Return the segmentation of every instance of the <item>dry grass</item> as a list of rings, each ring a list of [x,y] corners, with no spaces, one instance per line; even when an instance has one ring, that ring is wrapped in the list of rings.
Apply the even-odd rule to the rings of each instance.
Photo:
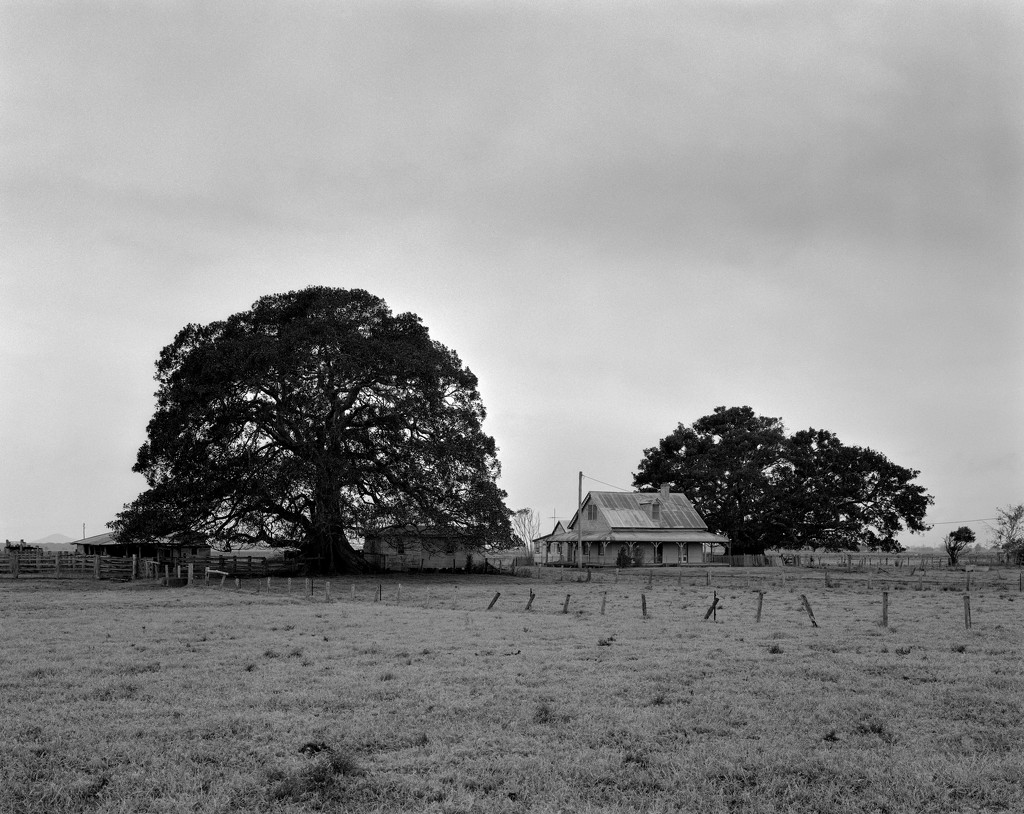
[[[420,577],[334,581],[329,604],[319,583],[314,601],[275,590],[179,589],[28,580],[0,582],[0,812],[303,812],[307,811],[606,812],[987,812],[1024,810],[1022,672],[1024,595],[1017,593],[1016,571],[972,594],[973,630],[965,630],[959,592],[890,587],[889,628],[880,627],[881,592],[867,592],[861,576],[825,590],[820,574],[789,572],[786,587],[761,581],[768,573],[716,572],[712,588],[697,571],[680,586],[669,572],[613,580],[607,573],[587,584],[544,579]],[[715,589],[722,601],[716,622],[702,621]],[[811,628],[799,595],[806,594],[820,627]],[[754,624],[758,589],[765,589],[762,624]],[[646,594],[649,618],[640,616],[640,592]],[[538,593],[529,614],[524,609],[531,588]],[[502,595],[492,611],[484,610],[498,590]],[[380,584],[385,602],[371,601]]]

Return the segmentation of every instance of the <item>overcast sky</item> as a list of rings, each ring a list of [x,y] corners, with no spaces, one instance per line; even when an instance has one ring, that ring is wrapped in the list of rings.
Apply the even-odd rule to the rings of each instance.
[[[995,507],[1024,500],[1024,8],[1019,2],[505,2],[16,3],[0,2],[0,538],[33,540],[52,533],[96,535],[146,484],[130,471],[154,406],[153,362],[178,329],[246,310],[259,296],[315,285],[366,288],[400,311],[412,311],[478,375],[511,506],[567,518],[575,508],[578,470],[588,475],[584,488],[629,487],[645,447],[721,405],[747,405],[796,429],[822,427],[915,470],[936,501],[928,520],[943,523],[994,517]],[[937,543],[951,524],[905,543]]]

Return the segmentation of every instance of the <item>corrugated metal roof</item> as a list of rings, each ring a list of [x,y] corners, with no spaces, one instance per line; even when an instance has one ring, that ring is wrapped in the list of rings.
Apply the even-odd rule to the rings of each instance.
[[[668,493],[667,499],[659,493],[590,492],[589,499],[602,510],[605,519],[613,529],[626,528],[672,528],[707,529],[706,523],[702,520],[687,497],[682,492]],[[659,520],[655,521],[651,518],[648,504],[656,501],[660,504]]]
[[[90,545],[94,546],[107,545],[115,546],[119,544],[113,536],[113,532],[106,532],[101,534],[90,536],[90,537],[72,541],[72,544],[79,545]]]
[[[642,509],[615,509],[603,508],[604,517],[612,528],[655,528],[656,526],[649,516]]]

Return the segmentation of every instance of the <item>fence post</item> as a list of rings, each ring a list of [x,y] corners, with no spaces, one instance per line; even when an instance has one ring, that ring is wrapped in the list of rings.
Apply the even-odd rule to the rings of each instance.
[[[762,611],[764,592],[763,590],[758,590],[758,600],[756,616],[755,620],[756,624],[761,622]]]
[[[882,596],[882,627],[888,627],[888,606],[889,596],[888,591],[883,591]]]
[[[193,585],[194,575],[194,567],[193,563],[188,563],[187,568],[187,585],[191,587]]]
[[[330,602],[330,581],[326,579],[325,584],[325,602]],[[269,577],[268,580],[269,583]]]
[[[817,628],[818,625],[814,617],[814,615],[808,600],[805,595],[801,594],[801,600],[806,611],[809,617],[813,627]]]
[[[528,611],[530,610],[536,595],[531,587],[530,594],[525,610]]]
[[[963,597],[964,609],[964,617],[965,629],[971,629],[972,625],[970,602],[970,595],[965,593]]]
[[[606,599],[607,595],[607,591],[602,592],[602,600],[600,613],[602,616],[605,615]]]
[[[719,603],[719,599],[717,596],[717,590],[714,594],[713,601],[711,605],[708,609],[705,615],[704,620],[706,621],[714,615],[716,622],[717,620],[717,608]]]
[[[641,596],[642,613],[642,617],[646,619],[647,617],[647,610],[646,595],[642,593]]]
[[[100,580],[100,555],[95,555],[94,560],[94,580]]]
[[[567,594],[563,606],[562,613],[566,615],[567,611],[571,594]]]
[[[494,596],[489,604],[487,608],[488,611],[493,608],[494,605],[497,601],[500,596],[500,592],[496,592]]]
[[[711,578],[710,573],[711,575],[710,569],[706,569],[706,585],[709,586],[711,585]]]

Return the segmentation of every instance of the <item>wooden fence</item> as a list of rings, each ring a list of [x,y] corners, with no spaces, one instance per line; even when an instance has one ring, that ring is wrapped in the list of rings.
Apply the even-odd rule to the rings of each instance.
[[[244,556],[210,556],[209,558],[194,562],[196,577],[199,578],[205,568],[225,572],[234,577],[298,576],[306,573],[307,567],[305,561],[274,558]]]
[[[724,555],[712,554],[707,556],[707,563],[724,564],[735,567],[764,567],[771,564],[767,555],[754,555],[750,554],[738,555]]]
[[[918,554],[909,551],[900,553],[816,552],[805,550],[782,551],[767,554],[768,565],[857,570],[863,570],[871,568],[904,568],[934,570],[949,567],[947,556],[932,553]],[[1010,564],[1005,553],[971,553],[960,555],[957,568],[1004,566]]]
[[[0,575],[15,578],[31,576],[57,578],[85,578],[121,581],[132,580],[138,573],[138,564],[136,559],[131,557],[125,558],[62,552],[32,551],[7,551],[0,553]]]

